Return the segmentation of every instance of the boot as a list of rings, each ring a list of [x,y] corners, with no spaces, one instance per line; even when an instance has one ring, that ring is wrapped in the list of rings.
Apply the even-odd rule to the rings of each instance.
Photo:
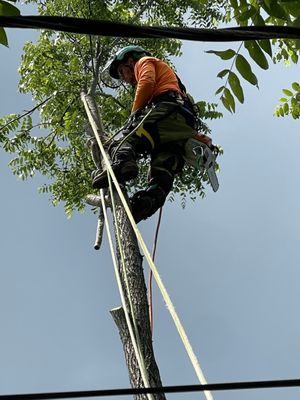
[[[111,165],[112,169],[116,176],[118,182],[123,183],[137,177],[139,172],[137,163],[136,162],[136,155],[133,148],[129,143],[124,143],[120,148],[114,149],[118,143],[109,149],[109,153],[113,161]],[[92,187],[100,189],[105,188],[109,186],[107,171],[106,169],[104,170],[97,170],[92,173]]]
[[[139,223],[141,220],[146,219],[151,216],[161,207],[162,207],[166,199],[168,193],[165,192],[161,187],[157,186],[158,187],[152,187],[147,190],[142,190],[135,193],[131,199],[131,204],[132,214],[134,218],[136,223]]]
[[[156,175],[152,177],[149,183],[150,185],[148,189],[137,192],[131,199],[131,203],[132,213],[136,223],[139,223],[141,220],[146,219],[154,214],[165,202],[167,196],[171,190],[173,185],[174,177],[171,173],[161,172],[156,172]]]

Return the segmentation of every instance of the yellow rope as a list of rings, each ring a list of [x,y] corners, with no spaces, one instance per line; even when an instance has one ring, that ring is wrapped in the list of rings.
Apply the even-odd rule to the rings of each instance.
[[[147,370],[145,366],[144,359],[141,350],[139,336],[133,312],[131,309],[132,318],[135,322],[134,326],[135,330],[135,335],[133,330],[132,325],[126,304],[124,292],[122,286],[120,274],[119,272],[113,244],[112,237],[108,220],[103,190],[100,190],[101,199],[104,217],[107,234],[113,263],[117,282],[120,294],[122,306],[124,311],[125,317],[129,332],[132,343],[136,357],[141,373],[145,388],[150,388],[150,385],[148,377]],[[126,271],[124,263],[124,255],[122,251],[121,255],[122,259],[122,265],[125,270],[124,273],[126,277]],[[154,400],[153,394],[147,394],[148,400]],[[132,303],[130,299],[130,308],[132,308]],[[126,284],[128,285],[127,276],[126,278]],[[130,292],[128,293],[128,297],[130,298]],[[114,202],[113,197],[111,202]]]
[[[161,292],[168,309],[172,317],[179,334],[193,366],[200,383],[204,385],[208,383],[207,382],[201,368],[196,356],[189,341],[185,331],[177,314],[174,306],[162,281],[157,269],[152,259],[150,254],[132,215],[131,211],[124,196],[114,173],[104,149],[97,130],[97,127],[92,117],[84,96],[83,95],[83,100],[89,120],[93,130],[102,155],[109,175],[110,175],[113,181],[122,203],[139,243],[143,251],[158,286]],[[213,400],[213,397],[210,391],[204,391],[207,400]]]

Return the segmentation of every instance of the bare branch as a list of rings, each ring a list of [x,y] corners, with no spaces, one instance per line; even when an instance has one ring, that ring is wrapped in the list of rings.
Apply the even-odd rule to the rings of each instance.
[[[91,38],[90,39],[91,55],[92,59],[93,73],[93,80],[91,84],[91,86],[89,90],[89,93],[93,95],[95,93],[98,82],[98,79],[101,62],[102,51],[99,37],[96,45],[96,49],[95,62],[94,62],[92,49],[92,45]]]

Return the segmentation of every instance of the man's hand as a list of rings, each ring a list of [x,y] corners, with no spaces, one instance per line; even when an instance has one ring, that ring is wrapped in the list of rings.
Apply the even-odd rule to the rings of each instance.
[[[131,112],[130,118],[133,122],[135,120],[142,114],[143,108],[140,108],[138,109],[132,113]]]

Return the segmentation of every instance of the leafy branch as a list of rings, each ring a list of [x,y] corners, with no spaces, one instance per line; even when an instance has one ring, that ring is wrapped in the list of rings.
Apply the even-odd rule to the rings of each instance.
[[[225,108],[232,113],[235,112],[235,98],[237,98],[240,103],[244,103],[244,93],[237,73],[233,72],[233,68],[236,67],[237,72],[247,81],[251,84],[258,87],[258,81],[256,76],[253,72],[250,64],[243,55],[239,54],[242,44],[241,44],[238,50],[228,49],[224,51],[219,51],[211,50],[206,52],[214,54],[224,60],[228,60],[233,59],[233,61],[230,68],[220,71],[217,76],[221,78],[227,77],[225,84],[218,88],[215,94],[217,95],[221,93],[221,97],[220,98]],[[244,46],[253,60],[263,69],[268,69],[269,65],[266,57],[264,54],[265,51],[270,57],[272,53],[269,40],[256,41],[252,40],[244,42]]]
[[[10,120],[2,126],[0,128],[0,132],[2,131],[10,125],[18,121],[19,121],[25,117],[32,114],[33,112],[42,106],[46,103],[58,93],[54,93],[56,94],[53,94],[41,102],[30,110],[22,114],[17,116]]]
[[[280,100],[280,105],[276,107],[275,112],[274,110],[274,115],[278,117],[283,117],[289,114],[291,114],[294,119],[296,119],[300,118],[300,87],[299,83],[293,81],[291,89],[284,89],[282,90],[283,94],[287,97],[281,97]]]

